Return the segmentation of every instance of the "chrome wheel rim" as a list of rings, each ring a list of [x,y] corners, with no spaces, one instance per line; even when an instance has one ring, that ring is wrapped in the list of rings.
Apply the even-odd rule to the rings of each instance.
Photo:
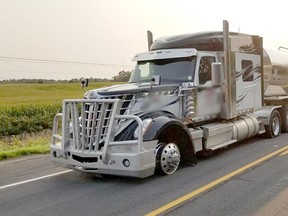
[[[280,131],[280,121],[278,117],[274,117],[273,119],[272,126],[272,130],[274,135],[278,135]]]
[[[181,157],[179,149],[176,144],[172,143],[168,143],[163,149],[160,160],[161,160],[161,167],[164,173],[167,174],[171,174],[175,172],[179,166]]]

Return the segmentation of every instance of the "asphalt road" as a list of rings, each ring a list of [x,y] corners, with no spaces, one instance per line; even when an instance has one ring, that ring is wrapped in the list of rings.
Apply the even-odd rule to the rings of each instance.
[[[15,183],[51,174],[61,172],[66,169],[54,167],[47,156],[36,156],[0,162],[0,215],[89,215],[144,215],[176,199],[234,171],[258,159],[287,145],[288,141],[288,134],[282,134],[279,138],[269,139],[255,138],[245,142],[217,152],[213,155],[205,158],[201,158],[197,166],[191,166],[183,167],[171,176],[155,176],[144,179],[117,177],[100,178],[90,174],[79,173],[74,171],[13,186]],[[199,195],[180,204],[175,207],[164,212],[164,215],[249,215],[280,215],[288,200],[288,154],[276,156],[235,176]],[[271,211],[265,210],[277,207],[277,211]],[[10,184],[9,188],[2,187]],[[282,201],[283,205],[277,206]]]

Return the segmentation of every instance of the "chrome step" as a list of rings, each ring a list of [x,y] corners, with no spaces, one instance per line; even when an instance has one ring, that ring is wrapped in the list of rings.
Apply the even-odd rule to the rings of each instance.
[[[232,140],[222,143],[219,144],[211,147],[207,150],[211,150],[214,151],[214,150],[226,147],[229,145],[234,143],[238,141],[236,140]]]

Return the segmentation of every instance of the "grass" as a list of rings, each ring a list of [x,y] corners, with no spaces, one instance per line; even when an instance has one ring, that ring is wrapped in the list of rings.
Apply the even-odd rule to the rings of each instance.
[[[0,140],[0,160],[8,159],[17,157],[25,155],[38,154],[44,154],[49,153],[49,143],[51,139],[51,135],[49,134],[44,135],[40,134],[35,137],[28,136],[30,137],[26,138],[18,138],[15,136],[9,137],[9,141],[6,137],[6,140]]]

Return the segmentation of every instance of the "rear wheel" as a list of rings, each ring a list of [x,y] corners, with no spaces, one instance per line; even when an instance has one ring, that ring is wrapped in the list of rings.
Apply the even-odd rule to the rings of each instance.
[[[159,173],[169,175],[174,173],[178,168],[181,160],[179,159],[181,158],[180,151],[176,143],[167,143],[169,144],[164,143],[160,143],[157,145],[156,152],[157,150],[156,157],[156,171]]]
[[[281,119],[279,111],[275,110],[273,110],[271,115],[269,125],[266,125],[265,128],[266,132],[266,136],[269,138],[272,138],[280,135],[281,131]]]
[[[283,106],[280,111],[281,119],[282,121],[281,124],[282,122],[281,127],[281,131],[284,133],[288,133],[288,106]]]

